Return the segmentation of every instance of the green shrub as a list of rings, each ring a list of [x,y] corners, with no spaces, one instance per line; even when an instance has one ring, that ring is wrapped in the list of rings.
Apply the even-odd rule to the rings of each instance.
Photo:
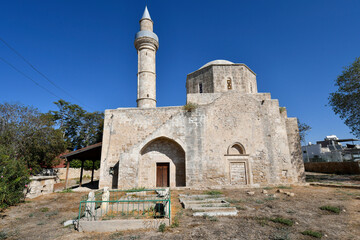
[[[0,203],[0,209],[17,204],[23,200],[25,196],[24,191],[28,186],[29,182],[29,174],[27,169],[22,159],[16,159],[14,155],[3,147],[0,146]]]
[[[323,234],[322,236],[322,233],[310,230],[305,230],[307,231],[300,232],[304,235],[306,235],[311,236],[317,238],[322,238]]]
[[[292,220],[283,218],[282,217],[278,217],[276,218],[272,218],[270,219],[272,222],[279,223],[289,226],[292,226],[294,223]]]
[[[7,239],[7,237],[8,237],[6,232],[2,231],[0,231],[0,239],[2,240],[3,239]]]
[[[323,210],[331,212],[338,214],[340,213],[340,208],[338,207],[327,205],[323,206],[321,206],[320,209]]]
[[[81,160],[74,160],[70,161],[70,167],[73,168],[81,168]],[[84,170],[92,170],[93,162],[90,160],[85,160],[84,163]],[[94,165],[94,169],[97,170],[100,168],[100,160],[96,160]]]
[[[185,106],[184,104],[184,110],[187,110],[185,111],[191,112],[197,108],[199,106],[197,104],[189,102],[189,104],[188,102]]]
[[[160,232],[164,232],[166,229],[166,224],[165,223],[161,223],[159,226],[158,232],[159,231]]]
[[[292,189],[292,187],[290,186],[279,186],[276,188],[283,189]]]

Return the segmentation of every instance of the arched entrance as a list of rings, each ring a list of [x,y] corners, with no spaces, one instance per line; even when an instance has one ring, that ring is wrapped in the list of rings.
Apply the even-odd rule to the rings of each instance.
[[[245,185],[249,184],[249,173],[248,160],[248,156],[246,153],[244,146],[240,143],[236,142],[237,143],[234,143],[228,147],[226,156],[229,164],[230,182],[231,185]]]
[[[150,187],[178,187],[186,185],[185,160],[185,153],[182,147],[178,143],[171,139],[165,137],[161,137],[153,140],[144,146],[140,153],[141,154],[141,158],[139,166],[139,186]]]

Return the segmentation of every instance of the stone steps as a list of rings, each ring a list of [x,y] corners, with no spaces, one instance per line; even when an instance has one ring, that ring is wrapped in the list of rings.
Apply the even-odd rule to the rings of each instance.
[[[180,195],[180,201],[185,209],[189,209],[194,211],[193,216],[233,216],[237,215],[238,211],[235,207],[230,207],[230,203],[229,203],[224,199],[224,195],[215,195],[217,196],[211,195]]]

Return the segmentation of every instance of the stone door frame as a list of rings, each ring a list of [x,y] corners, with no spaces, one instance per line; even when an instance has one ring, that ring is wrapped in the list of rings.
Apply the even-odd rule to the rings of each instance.
[[[239,186],[235,184],[231,184],[231,163],[244,163],[245,165],[246,183],[244,186],[248,186],[253,184],[252,177],[251,165],[249,159],[250,159],[249,155],[245,154],[247,155],[225,155],[225,156],[227,160],[227,169],[228,173],[229,183],[231,186]]]

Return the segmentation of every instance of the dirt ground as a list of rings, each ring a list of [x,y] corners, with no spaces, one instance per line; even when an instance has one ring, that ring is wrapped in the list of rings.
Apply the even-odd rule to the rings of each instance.
[[[292,188],[288,189],[279,189],[296,194],[292,197],[276,192],[278,188],[266,189],[268,195],[262,193],[263,189],[252,189],[256,194],[248,195],[246,189],[236,190],[220,190],[226,197],[232,206],[236,206],[239,212],[237,217],[193,217],[190,210],[184,210],[178,200],[178,194],[192,193],[198,194],[205,191],[172,191],[172,200],[173,224],[178,219],[178,226],[169,227],[163,232],[153,230],[119,232],[111,233],[80,233],[70,227],[63,227],[63,221],[76,218],[80,197],[85,193],[55,193],[39,197],[0,212],[0,239],[144,239],[279,239],[316,239],[301,233],[306,230],[321,232],[323,235],[322,239],[360,239],[360,189],[334,188],[309,186]],[[321,206],[329,206],[340,207],[341,210],[339,214],[320,209]],[[272,221],[276,218],[291,220],[295,223],[291,226]]]

